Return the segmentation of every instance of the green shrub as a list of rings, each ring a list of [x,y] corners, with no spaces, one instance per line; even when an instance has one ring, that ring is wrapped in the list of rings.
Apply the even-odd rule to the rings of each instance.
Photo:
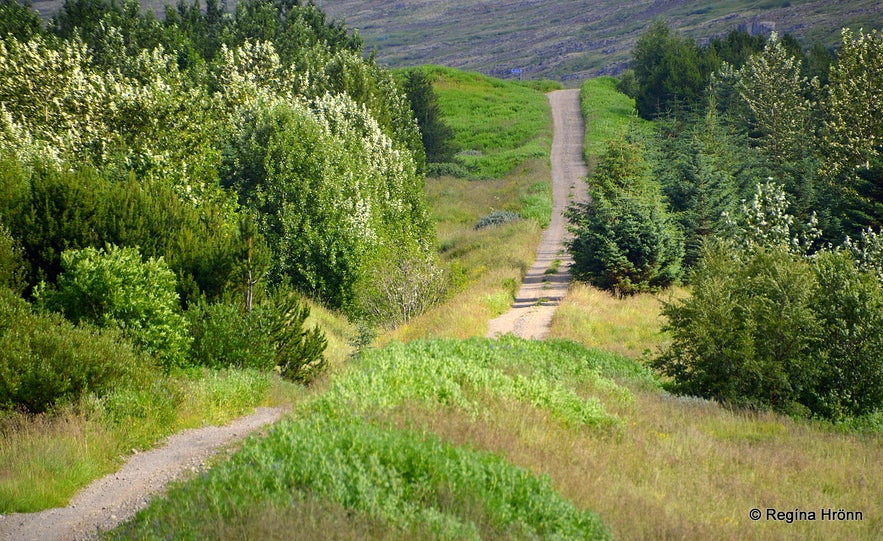
[[[62,403],[74,401],[88,393],[101,395],[120,386],[128,385],[140,379],[146,372],[149,361],[137,353],[117,332],[97,329],[89,325],[74,326],[59,315],[46,313],[33,313],[29,305],[8,289],[0,288],[0,408],[20,408],[33,413],[42,412]]]
[[[449,277],[434,254],[415,249],[410,250],[403,248],[397,250],[383,251],[364,282],[359,287],[363,314],[371,321],[391,328],[407,322],[443,300],[448,289]]]
[[[788,244],[742,250],[720,242],[707,248],[694,274],[692,296],[666,305],[663,310],[673,344],[654,362],[672,380],[674,390],[739,405],[773,409],[790,414],[813,415],[834,419],[870,414],[883,406],[883,291],[874,276],[859,270],[846,252],[824,251],[809,259],[793,252]]]
[[[67,251],[62,254],[62,272],[55,289],[44,289],[37,291],[38,300],[49,309],[59,311],[75,323],[86,322],[99,326],[119,329],[138,346],[152,354],[167,368],[184,365],[190,341],[186,320],[181,312],[178,296],[175,290],[176,279],[162,258],[143,261],[137,249],[109,247],[106,251],[89,248]]]
[[[428,163],[427,166],[426,177],[440,177],[447,176],[459,178],[472,178],[472,174],[466,166],[460,163],[454,162],[446,162],[442,163]]]
[[[275,348],[270,340],[266,308],[258,307],[245,312],[239,304],[227,303],[208,304],[204,302],[190,308],[187,312],[190,330],[193,337],[190,355],[190,363],[215,369],[228,368],[256,368],[262,370],[272,370],[275,365]]]
[[[883,287],[873,274],[859,270],[847,252],[825,252],[818,255],[813,264],[817,288],[811,301],[820,325],[817,341],[819,353],[815,356],[822,366],[820,375],[814,387],[818,403],[811,408],[826,417],[836,418],[867,415],[879,409],[883,412]]]
[[[327,346],[327,340],[323,332],[317,327],[307,330],[304,325],[310,313],[309,306],[303,302],[292,292],[283,290],[278,292],[270,299],[266,314],[269,340],[274,347],[276,367],[284,379],[307,384],[326,368],[327,362],[323,354]]]
[[[11,235],[7,228],[0,223],[0,288],[5,287],[17,292],[24,291],[26,284],[26,266],[22,256],[21,248]]]
[[[521,216],[517,213],[509,211],[497,210],[480,218],[474,227],[477,230],[489,227],[502,225],[511,222],[516,221],[521,219]]]
[[[580,510],[554,490],[547,477],[536,477],[527,470],[513,466],[494,454],[453,446],[435,437],[413,432],[390,431],[354,418],[341,419],[317,415],[279,425],[265,438],[253,441],[230,461],[186,485],[172,490],[166,499],[156,502],[132,523],[116,530],[114,539],[204,538],[219,521],[235,522],[243,509],[266,504],[285,507],[301,505],[305,499],[318,498],[334,502],[355,513],[364,513],[401,531],[418,531],[423,539],[478,539],[490,537],[526,539],[608,539],[610,534],[594,512]]]
[[[284,378],[306,384],[326,367],[326,361],[323,354],[328,342],[318,327],[308,330],[303,327],[310,312],[309,306],[292,293],[284,290],[275,294],[267,301],[248,310],[232,303],[198,304],[187,313],[193,338],[190,360],[193,364],[217,369],[228,368],[252,368],[264,371],[278,370]]]

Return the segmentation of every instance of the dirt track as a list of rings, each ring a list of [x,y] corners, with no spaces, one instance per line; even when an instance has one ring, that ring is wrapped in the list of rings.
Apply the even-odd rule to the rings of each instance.
[[[553,209],[550,225],[543,233],[535,262],[527,273],[510,311],[489,322],[488,338],[509,332],[526,339],[544,339],[549,331],[553,314],[569,288],[570,278],[569,268],[572,261],[565,249],[565,242],[568,234],[564,212],[571,201],[582,200],[586,197],[586,186],[583,180],[588,172],[582,156],[584,125],[580,112],[579,89],[554,91],[548,95],[553,114],[554,130],[551,154],[553,198]]]
[[[185,431],[170,437],[165,445],[160,448],[133,455],[122,469],[93,482],[75,497],[68,507],[52,509],[36,513],[0,515],[0,540],[19,541],[78,541],[97,538],[99,533],[110,529],[134,516],[137,511],[145,507],[151,497],[161,492],[170,481],[203,468],[206,459],[220,449],[279,419],[285,410],[277,408],[258,408],[255,413],[222,427],[211,426]]]

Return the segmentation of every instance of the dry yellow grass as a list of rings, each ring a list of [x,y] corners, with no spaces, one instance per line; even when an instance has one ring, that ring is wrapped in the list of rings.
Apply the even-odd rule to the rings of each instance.
[[[687,294],[685,290],[677,289],[657,295],[642,294],[620,299],[606,292],[582,283],[574,283],[554,316],[549,337],[570,339],[584,345],[616,352],[632,358],[640,357],[646,353],[653,354],[666,344],[667,339],[662,330],[663,320],[660,314],[662,302],[671,295],[680,296]]]
[[[388,420],[398,426],[432,431],[453,442],[497,452],[516,464],[550,476],[556,489],[579,505],[596,511],[618,539],[823,540],[836,539],[877,540],[883,530],[883,504],[880,500],[883,472],[878,466],[883,447],[883,437],[841,434],[825,426],[791,420],[770,414],[735,413],[708,401],[675,398],[655,391],[636,391],[634,405],[620,405],[617,412],[626,424],[613,434],[565,427],[529,405],[507,403],[491,409],[475,420],[455,410],[423,410],[413,405],[399,409]],[[766,509],[813,511],[817,520],[774,521],[766,519]],[[820,520],[822,509],[861,511],[864,519],[846,522]],[[761,508],[765,518],[755,522],[748,517],[750,509]]]
[[[451,299],[407,323],[378,337],[377,344],[381,345],[393,340],[405,341],[428,337],[465,338],[484,335],[487,331],[488,321],[508,309],[521,281],[534,259],[542,230],[533,220],[523,220],[475,231],[474,226],[481,217],[495,210],[518,211],[521,206],[521,199],[537,181],[552,178],[548,160],[531,160],[518,167],[503,179],[472,181],[448,177],[427,179],[427,193],[435,222],[442,261],[450,265],[459,282]]]

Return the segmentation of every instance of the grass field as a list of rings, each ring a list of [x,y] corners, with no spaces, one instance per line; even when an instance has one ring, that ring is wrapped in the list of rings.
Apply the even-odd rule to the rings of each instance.
[[[585,81],[581,87],[581,110],[585,123],[584,156],[588,164],[594,163],[595,158],[605,150],[608,141],[624,137],[629,130],[649,130],[653,128],[651,123],[637,116],[634,99],[616,91],[617,79],[612,77],[599,77]]]
[[[134,449],[142,450],[152,447],[167,435],[186,429],[212,424],[222,424],[252,411],[254,407],[292,404],[303,392],[302,387],[284,382],[274,374],[236,370],[193,370],[159,378],[144,388],[121,388],[100,399],[90,398],[53,413],[35,416],[6,412],[0,416],[0,513],[36,511],[66,505],[69,499],[91,481],[117,469]],[[312,303],[308,326],[319,324],[325,331],[329,344],[326,354],[333,371],[340,369],[352,350],[350,343],[356,334],[355,327],[340,316]]]
[[[544,95],[531,87],[488,77],[477,73],[466,72],[438,66],[423,67],[435,82],[434,87],[447,122],[454,131],[456,143],[463,149],[459,157],[478,179],[495,179],[503,177],[519,165],[529,160],[548,160],[551,144],[551,113]]]
[[[300,538],[403,539],[511,539],[550,538],[558,531],[563,539],[599,539],[607,529],[618,539],[877,539],[882,527],[879,494],[883,473],[876,465],[883,448],[881,437],[841,433],[826,425],[763,414],[732,412],[708,401],[668,396],[645,368],[621,356],[559,340],[539,342],[506,337],[499,340],[421,340],[368,351],[320,392],[300,403],[292,420],[278,425],[265,440],[252,440],[230,461],[191,482],[180,485],[110,539],[202,539],[235,539],[261,532],[260,539],[284,539],[296,530]],[[752,508],[814,511],[819,518],[823,509],[860,511],[862,521],[752,521],[748,514]]]

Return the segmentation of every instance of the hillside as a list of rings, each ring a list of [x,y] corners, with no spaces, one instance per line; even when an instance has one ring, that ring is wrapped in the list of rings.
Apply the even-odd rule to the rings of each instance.
[[[819,41],[831,46],[838,44],[840,28],[845,27],[870,29],[883,27],[883,4],[875,0],[852,0],[834,3],[821,0],[763,1],[740,0],[724,3],[708,1],[690,2],[683,0],[643,0],[634,2],[570,0],[547,2],[535,0],[504,0],[499,2],[462,0],[439,2],[431,0],[403,0],[392,2],[377,0],[314,0],[331,18],[343,21],[363,37],[367,50],[374,49],[383,64],[393,67],[439,64],[505,78],[516,77],[512,70],[521,70],[521,78],[547,78],[577,81],[593,76],[618,73],[625,67],[635,40],[653,19],[663,17],[675,29],[690,37],[704,40],[744,25],[750,31],[767,32],[773,28],[781,33],[792,33],[807,42]],[[33,0],[33,6],[45,18],[52,16],[62,5],[62,0]],[[172,0],[139,0],[142,5],[162,17],[165,5],[176,5]],[[235,8],[236,0],[226,2],[231,11]]]
[[[821,41],[832,46],[837,40],[842,26],[871,28],[883,26],[883,4],[875,0],[855,0],[834,3],[820,0],[796,1],[741,1],[726,2],[671,0],[644,0],[635,2],[570,0],[547,2],[532,0],[508,0],[497,2],[461,0],[438,2],[431,0],[403,0],[395,2],[372,0],[317,0],[318,4],[333,18],[345,20],[349,27],[358,29],[368,49],[375,48],[380,61],[393,67],[433,63],[482,72],[497,77],[512,77],[512,69],[521,69],[523,78],[552,78],[562,80],[580,80],[596,75],[617,73],[624,67],[635,40],[654,18],[663,17],[675,28],[689,37],[703,39],[722,34],[743,24],[753,24],[756,30],[770,27],[769,22],[781,33],[790,32],[807,41]]]

